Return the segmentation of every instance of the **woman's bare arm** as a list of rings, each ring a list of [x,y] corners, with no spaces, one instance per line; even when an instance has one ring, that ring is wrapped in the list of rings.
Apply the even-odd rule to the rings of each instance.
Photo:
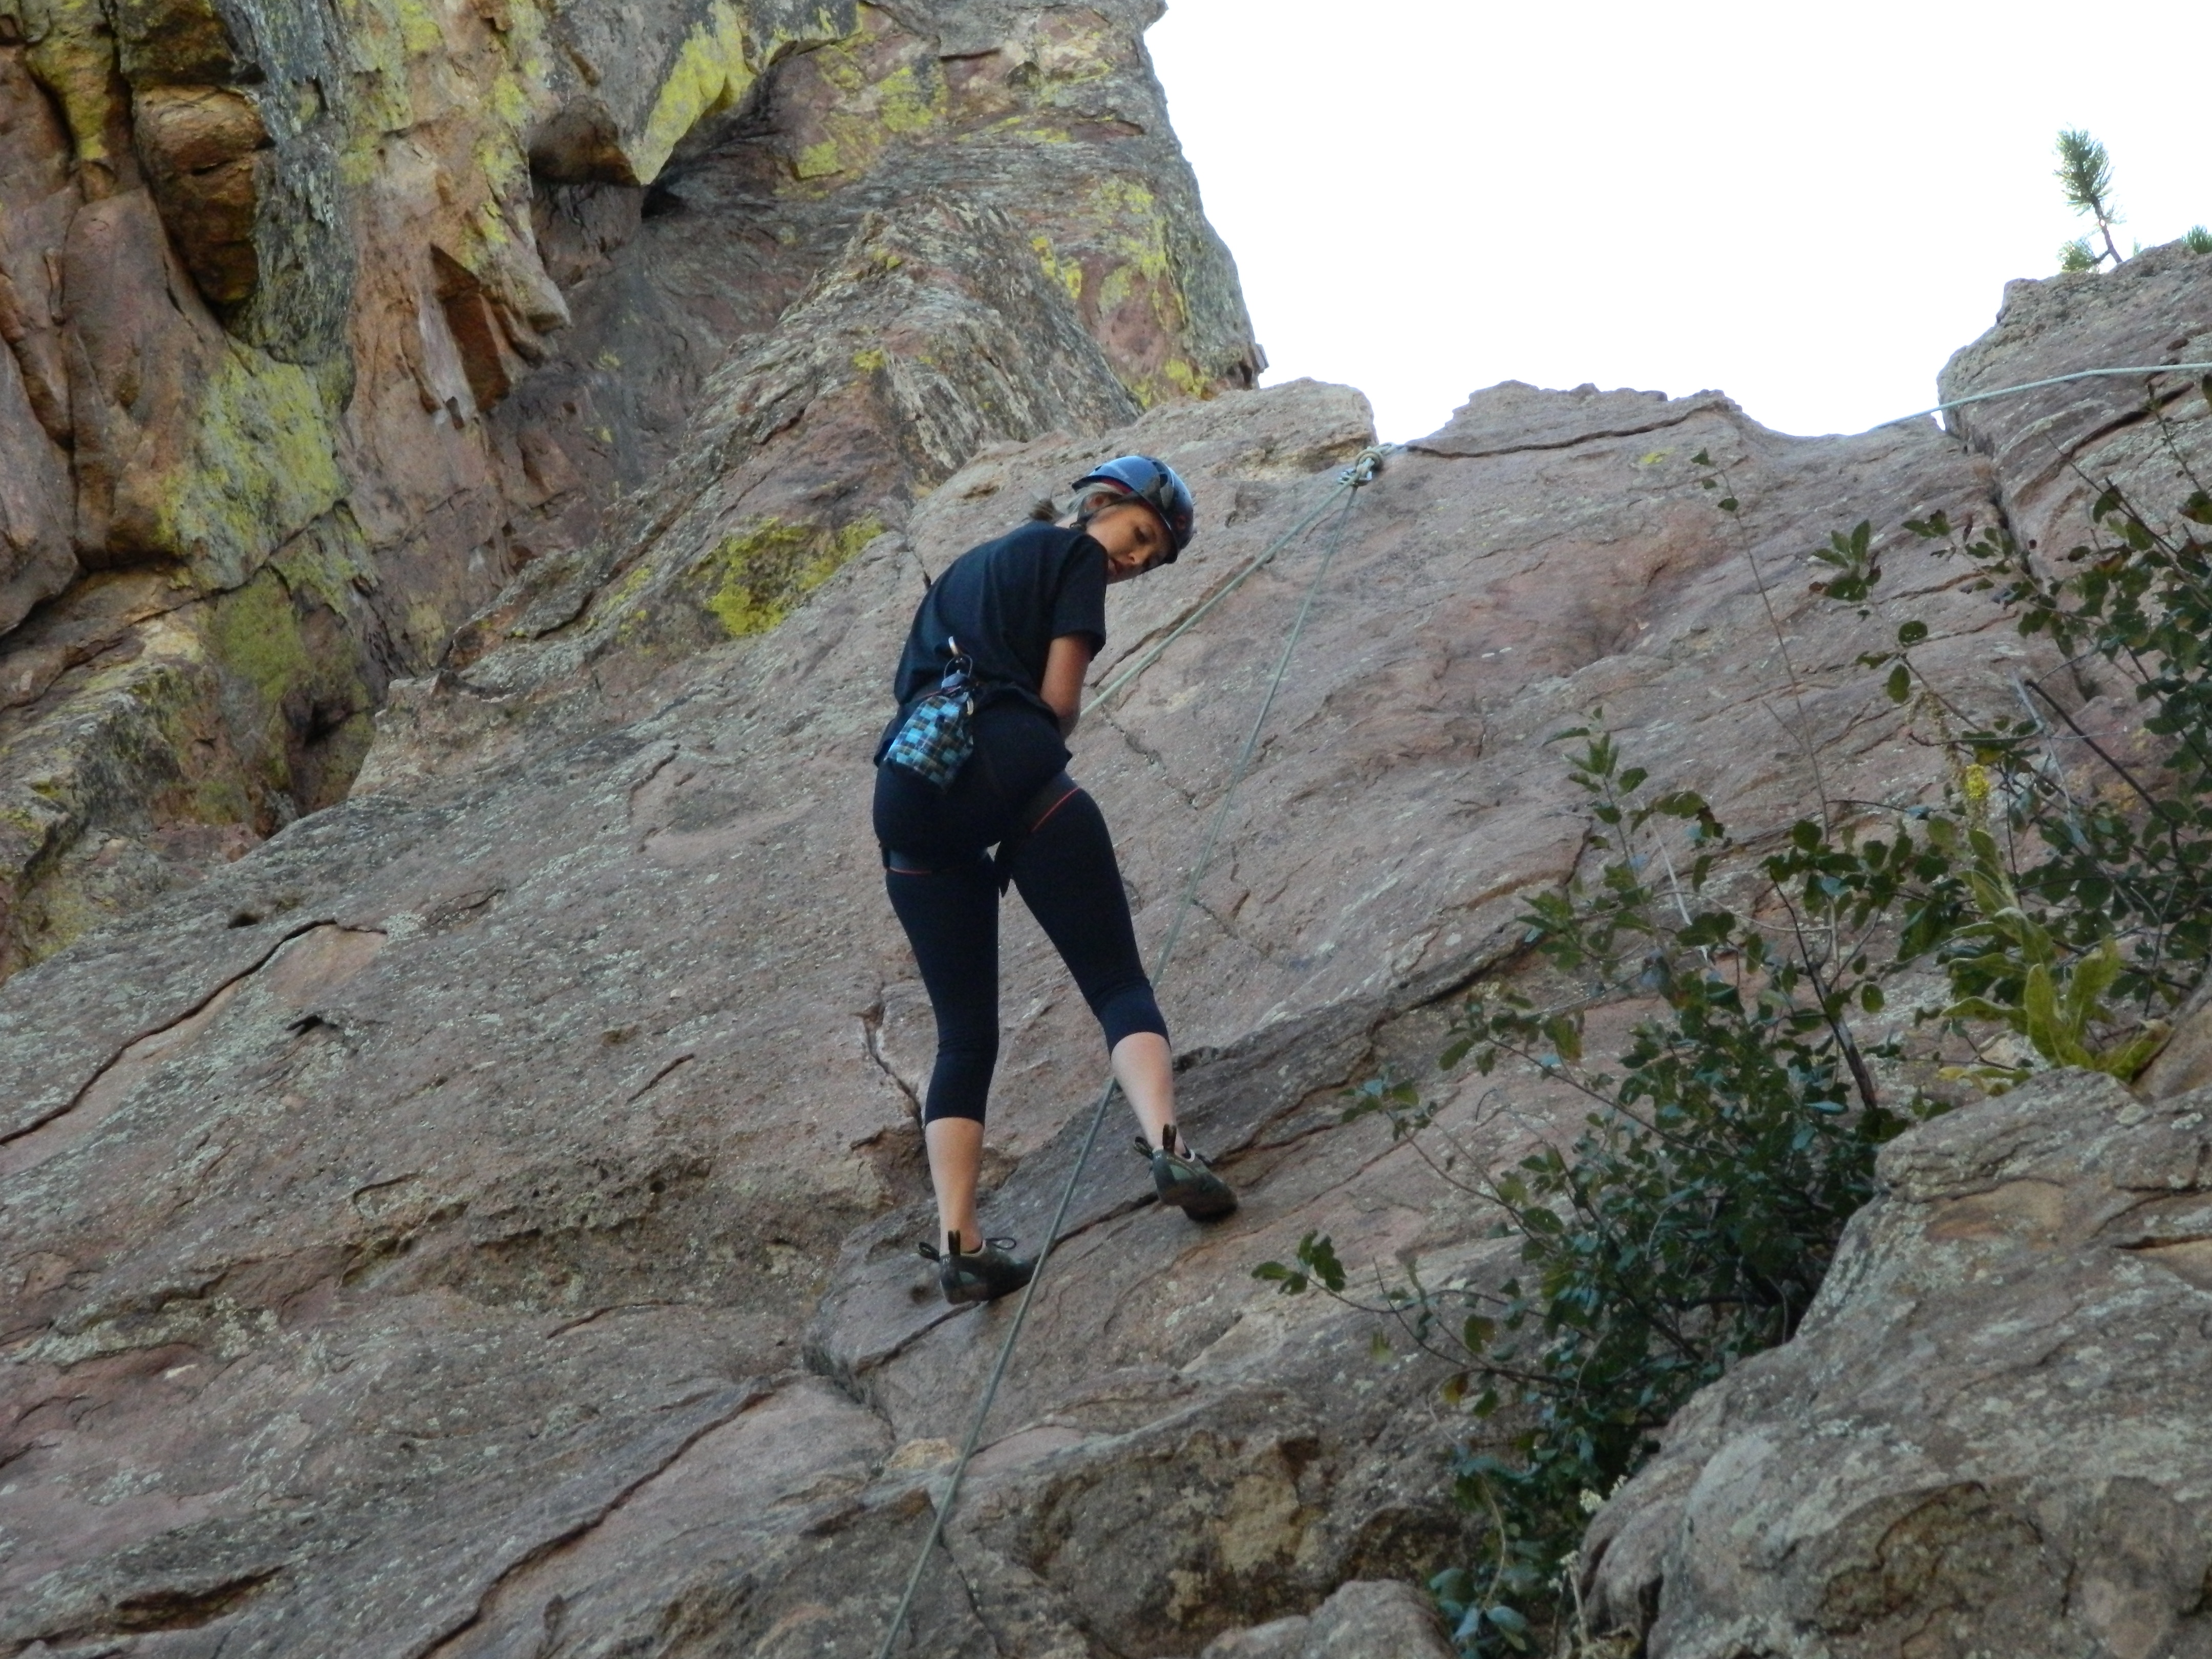
[[[1088,635],[1072,635],[1055,637],[1051,641],[1041,694],[1056,716],[1063,738],[1073,734],[1080,714],[1084,681],[1095,651]]]

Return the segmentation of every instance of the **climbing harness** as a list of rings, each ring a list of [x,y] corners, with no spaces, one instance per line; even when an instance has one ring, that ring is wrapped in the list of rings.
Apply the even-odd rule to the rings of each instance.
[[[1203,617],[1341,501],[1340,510],[1321,562],[1316,570],[1190,872],[1152,971],[1155,983],[1163,978],[1276,699],[1324,580],[1335,558],[1359,489],[1374,480],[1395,445],[1366,449],[1339,475],[1336,488],[1305,517],[1245,566],[1127,667],[1114,677],[1084,708],[1089,714],[1112,701]],[[931,1558],[939,1545],[1058,1237],[1118,1086],[1109,1079],[1095,1104],[1090,1124],[979,1401],[978,1407],[934,1510],[933,1522],[875,1659],[890,1659]],[[1964,396],[1878,425],[1894,425],[1993,399],[2089,379],[2180,373],[2212,374],[2212,362],[2089,369]]]
[[[1155,984],[1164,978],[1195,898],[1324,580],[1339,551],[1358,492],[1378,475],[1391,447],[1375,447],[1364,451],[1338,476],[1337,484],[1322,503],[1249,564],[1157,646],[1134,669],[1119,677],[1087,707],[1094,709],[1105,702],[1194,622],[1341,501],[1342,505],[1320,562],[1310,581],[1181,896],[1151,971]],[[1086,1133],[1000,1350],[907,1584],[876,1657],[890,1659],[951,1510],[1079,1183],[1119,1085],[1109,1079],[1097,1102]]]

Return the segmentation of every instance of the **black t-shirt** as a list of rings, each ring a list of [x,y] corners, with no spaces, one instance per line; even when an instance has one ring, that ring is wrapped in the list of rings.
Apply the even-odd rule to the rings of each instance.
[[[1102,546],[1081,531],[1038,522],[969,550],[937,579],[918,608],[895,676],[894,689],[900,711],[884,744],[919,698],[939,687],[954,641],[975,662],[978,708],[1014,698],[1056,720],[1040,694],[1052,640],[1065,635],[1087,635],[1097,651],[1105,644],[1106,556]]]

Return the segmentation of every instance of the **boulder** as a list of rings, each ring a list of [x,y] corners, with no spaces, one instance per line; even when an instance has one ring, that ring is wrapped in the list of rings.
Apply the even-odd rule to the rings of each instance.
[[[2207,1167],[2212,1167],[2211,1091],[2146,1103],[2102,1074],[2057,1073],[1907,1133],[1881,1154],[1885,1194],[1853,1221],[1828,1280],[1793,1343],[1743,1364],[1676,1418],[1661,1456],[1598,1514],[1584,1550],[1597,1622],[1627,1626],[1656,1659],[1750,1654],[1851,1659],[1909,1655],[2177,1655],[2200,1651],[2212,1637],[2202,1593],[2212,1548],[2203,1497],[2212,1451],[2204,1423]]]
[[[1416,1580],[1474,1548],[1473,1520],[1449,1503],[1436,1361],[1370,1356],[1366,1315],[1277,1295],[1249,1273],[1320,1230],[1364,1273],[1415,1254],[1439,1273],[1500,1271],[1499,1244],[1379,1121],[1339,1122],[1340,1088],[1385,1066],[1430,1068],[1458,988],[1516,959],[1521,896],[1565,880],[1582,849],[1545,738],[1602,703],[1640,763],[1706,791],[1740,823],[1786,819],[1810,787],[1784,655],[1826,732],[1828,787],[1865,798],[1924,789],[1930,763],[1852,659],[1883,635],[1807,592],[1803,549],[1889,505],[1985,511],[1987,471],[1933,428],[1816,441],[1766,434],[1719,398],[1562,443],[1586,399],[1560,393],[1532,446],[1398,455],[1346,506],[1339,473],[1374,437],[1356,392],[1306,383],[1154,410],[1107,434],[992,443],[763,629],[670,662],[659,707],[610,732],[501,720],[497,697],[460,689],[418,699],[378,738],[380,789],[298,821],[252,853],[0,986],[0,1222],[9,1293],[0,1385],[13,1455],[0,1504],[0,1632],[16,1642],[111,1639],[156,1626],[251,1653],[319,1638],[377,1650],[502,1652],[547,1638],[763,1653],[866,1650],[880,1637],[1011,1312],[943,1308],[911,1246],[930,1224],[914,1116],[931,1048],[927,1005],[882,896],[865,800],[889,667],[926,574],[1074,478],[1102,447],[1161,453],[1196,483],[1206,530],[1177,565],[1114,592],[1100,678],[1142,668],[1079,733],[1077,769],[1109,814],[1147,949],[1160,945],[1291,620],[1328,560],[1317,606],[1161,988],[1182,1055],[1183,1121],[1243,1194],[1237,1216],[1208,1231],[1158,1210],[1117,1121],[1093,1158],[916,1614],[912,1651],[991,1655],[1194,1654],[1236,1632],[1334,1653],[1368,1628],[1331,1599],[1349,1580]],[[1032,925],[1011,910],[987,1223],[1034,1241],[1076,1164],[1101,1066],[1096,1032]],[[1891,555],[1961,701],[2002,704],[2008,635],[1908,538]],[[1696,450],[1728,459],[1747,510],[1728,520],[1697,489]],[[1480,1092],[1447,1079],[1446,1124],[1468,1127]],[[1153,644],[1241,575],[1201,623],[1147,662]],[[1522,1121],[1572,1121],[1574,1103],[1534,1092]],[[1401,1619],[1387,1638],[1415,1653],[1431,1633]]]
[[[1452,1659],[1453,1650],[1444,1638],[1432,1603],[1405,1583],[1385,1581],[1352,1581],[1343,1585],[1309,1616],[1296,1616],[1216,1638],[1202,1652],[1199,1659]]]

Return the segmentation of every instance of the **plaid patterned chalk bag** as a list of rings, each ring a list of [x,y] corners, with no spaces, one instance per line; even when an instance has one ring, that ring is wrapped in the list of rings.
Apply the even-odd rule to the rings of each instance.
[[[950,659],[938,690],[925,696],[908,716],[884,756],[886,763],[901,767],[940,790],[948,790],[974,750],[973,660],[959,651],[957,640],[948,640]]]

